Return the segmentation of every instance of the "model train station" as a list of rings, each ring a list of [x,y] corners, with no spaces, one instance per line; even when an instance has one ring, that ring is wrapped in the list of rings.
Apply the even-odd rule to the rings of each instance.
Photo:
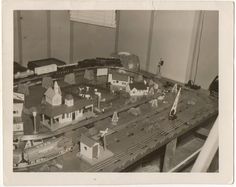
[[[75,102],[75,98],[70,94],[66,94],[64,98],[62,97],[62,93],[60,88],[56,81],[54,83],[54,88],[49,87],[45,94],[46,103],[47,104],[43,105],[41,113],[42,113],[42,119],[41,123],[50,129],[53,130],[57,129],[72,123],[73,122],[77,122],[82,120],[89,116],[93,115],[93,101],[89,99],[84,98],[78,99]]]

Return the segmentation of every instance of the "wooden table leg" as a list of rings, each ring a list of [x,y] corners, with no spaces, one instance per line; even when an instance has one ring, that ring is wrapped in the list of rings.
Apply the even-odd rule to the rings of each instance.
[[[176,146],[177,142],[177,138],[174,139],[170,142],[167,144],[166,145],[165,153],[164,157],[164,161],[163,165],[162,172],[168,172],[171,168],[172,170],[173,165],[173,161],[175,156]]]

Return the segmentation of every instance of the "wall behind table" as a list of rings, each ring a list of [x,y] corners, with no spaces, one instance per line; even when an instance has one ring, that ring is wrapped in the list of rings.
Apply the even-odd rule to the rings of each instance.
[[[50,46],[51,52],[50,56],[58,59],[63,61],[67,63],[69,63],[70,57],[70,28],[69,11],[65,11],[57,10],[55,11],[50,11]]]
[[[156,73],[158,61],[162,58],[165,62],[162,71],[162,76],[185,83],[194,75],[190,75],[192,64],[194,51],[196,53],[195,45],[197,40],[197,33],[199,26],[199,11],[153,11],[135,10],[131,11],[125,10],[121,10],[119,20],[119,28],[117,41],[118,51],[126,51],[138,55],[141,63],[141,69]],[[69,11],[63,11],[20,11],[19,14],[14,14],[14,60],[20,62],[26,67],[29,60],[34,60],[51,57],[57,58],[68,63],[73,63],[86,58],[103,57],[108,57],[115,50],[116,42],[116,29],[69,21]],[[202,38],[200,47],[198,71],[196,78],[196,83],[201,85],[203,88],[207,88],[210,82],[218,72],[218,19],[217,12],[206,11],[203,27]]]
[[[102,57],[110,57],[111,53],[114,52],[115,44],[115,29],[113,28],[98,26],[84,23],[72,22],[73,35],[71,39],[71,41],[73,44],[73,63],[77,62],[81,60],[89,58]]]
[[[147,59],[147,55],[148,41],[150,25],[151,11],[137,10],[130,11],[126,10],[121,10],[120,13],[120,21],[119,32],[118,47],[118,51],[122,51],[129,52],[135,54],[139,56],[140,64],[141,69],[145,70]]]
[[[152,73],[157,73],[157,65],[161,57],[164,61],[164,64],[161,70],[162,76],[181,82],[186,82],[186,76],[188,64],[191,63],[193,51],[193,45],[195,38],[195,21],[196,11],[155,11],[154,18],[153,34],[152,41],[150,61],[150,64],[147,70]]]
[[[86,58],[103,57],[108,57],[114,52],[115,44],[115,29],[93,25],[75,22],[70,22],[69,11],[64,10],[56,11],[19,11],[22,18],[20,24],[22,32],[21,37],[19,34],[19,25],[17,25],[17,14],[14,15],[14,60],[21,63],[22,65],[27,66],[28,61],[36,60],[50,57],[57,58],[68,63],[74,63]],[[22,63],[19,56],[22,48]],[[22,45],[20,48],[17,42],[22,41]]]
[[[14,44],[14,61],[19,62],[20,62],[20,58],[19,43],[19,25],[18,27],[19,22],[18,18],[17,11],[14,11],[14,16],[13,14],[14,20],[13,19],[14,33],[14,41],[13,46]]]
[[[218,45],[219,47],[218,40],[218,12],[216,11],[209,11],[205,12],[203,25],[202,36],[199,54],[198,68],[196,78],[196,84],[198,84],[202,86],[202,88],[207,89],[212,81],[218,73],[218,65],[219,67],[218,60]]]
[[[48,48],[47,43],[47,26],[46,11],[30,11],[26,10],[28,11],[21,11],[20,16],[21,16],[20,20],[21,24],[21,28],[22,36],[20,36],[22,41],[22,65],[27,66],[28,61],[36,60],[44,58],[47,58],[47,52]]]

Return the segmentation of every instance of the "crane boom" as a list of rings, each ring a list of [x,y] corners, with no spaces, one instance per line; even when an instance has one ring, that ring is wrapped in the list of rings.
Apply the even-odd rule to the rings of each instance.
[[[170,111],[169,115],[169,119],[172,120],[176,119],[177,118],[176,113],[179,100],[181,89],[181,87],[178,92],[174,102]]]

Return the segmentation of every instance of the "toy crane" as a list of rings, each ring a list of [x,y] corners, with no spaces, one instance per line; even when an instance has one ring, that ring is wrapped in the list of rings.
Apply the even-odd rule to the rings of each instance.
[[[181,89],[181,87],[178,92],[172,107],[170,112],[169,115],[169,120],[173,120],[177,118],[176,114],[178,102],[179,100]]]
[[[100,135],[103,139],[103,147],[105,151],[106,149],[106,135],[108,132],[108,128],[106,128],[106,129],[102,131],[103,130],[100,131],[101,135]]]

